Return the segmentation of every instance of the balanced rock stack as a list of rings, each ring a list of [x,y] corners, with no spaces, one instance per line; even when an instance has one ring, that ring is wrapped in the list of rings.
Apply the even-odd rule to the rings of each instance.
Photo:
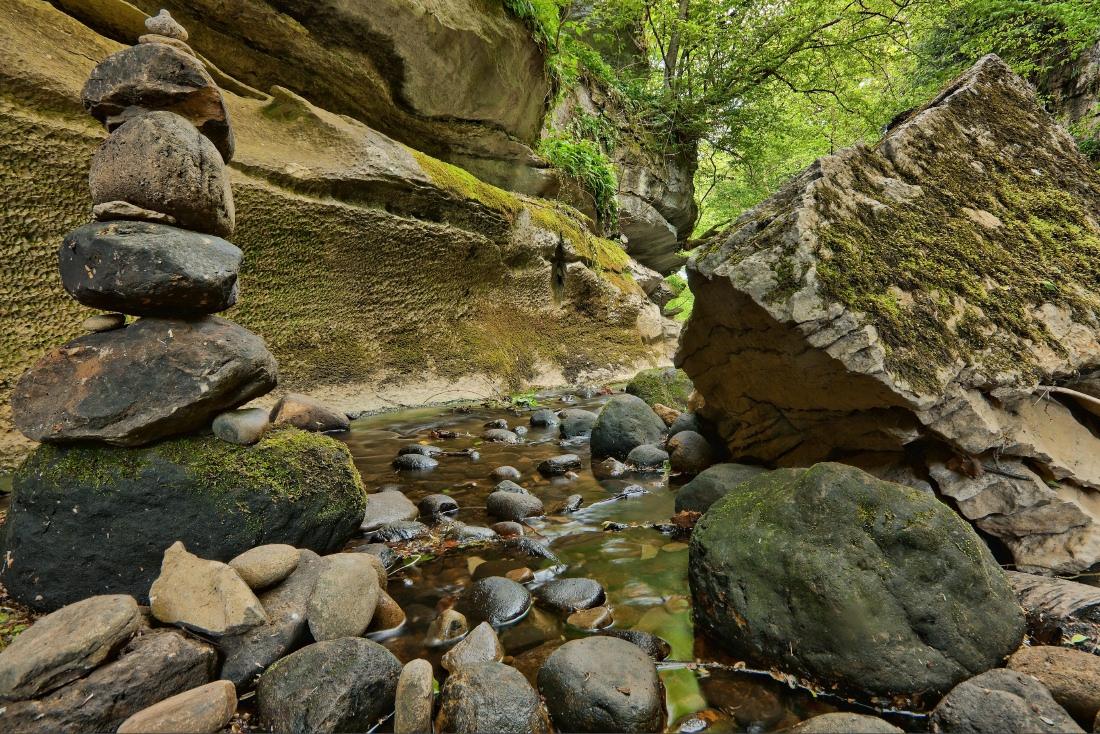
[[[145,22],[150,34],[95,66],[82,92],[84,107],[110,131],[90,164],[93,222],[68,233],[60,247],[59,262],[64,289],[81,304],[113,312],[84,322],[90,333],[50,351],[20,379],[11,398],[15,424],[27,437],[43,443],[16,474],[12,507],[5,531],[2,578],[12,596],[38,608],[54,608],[98,592],[144,595],[165,549],[178,539],[208,557],[224,560],[263,542],[284,542],[325,552],[339,546],[359,525],[365,505],[363,489],[346,448],[332,439],[285,426],[229,444],[204,434],[216,417],[274,389],[278,365],[260,336],[214,315],[236,304],[242,251],[224,239],[234,233],[235,213],[226,163],[234,152],[234,137],[221,91],[186,44],[187,33],[164,11]],[[141,317],[127,326],[125,315]]]

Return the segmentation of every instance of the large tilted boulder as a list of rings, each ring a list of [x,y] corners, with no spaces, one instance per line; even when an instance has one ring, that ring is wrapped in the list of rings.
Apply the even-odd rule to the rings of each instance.
[[[11,510],[4,528],[2,582],[13,597],[38,609],[52,609],[95,594],[124,593],[146,600],[166,548],[181,540],[198,557],[226,562],[254,546],[279,542],[324,553],[338,550],[358,529],[367,503],[363,486],[346,447],[332,438],[291,428],[278,428],[251,447],[227,443],[208,435],[167,440],[146,448],[42,445],[25,461],[15,476]]]
[[[100,441],[119,446],[137,446],[207,426],[216,414],[267,393],[276,385],[278,366],[261,338],[244,328],[216,317],[190,321],[153,318],[141,319],[124,329],[86,335],[53,349],[19,379],[11,399],[16,425],[29,439],[46,442]]]
[[[738,486],[714,504],[697,525],[691,539],[689,575],[697,625],[734,654],[853,691],[905,695],[942,693],[963,680],[998,665],[1021,644],[1025,618],[1004,575],[974,530],[945,505],[924,492],[877,479],[854,467],[824,462],[807,470],[786,469],[760,475]]]
[[[821,159],[707,246],[687,268],[696,303],[677,358],[706,404],[701,413],[714,422],[736,461],[802,466],[851,451],[901,454],[914,441],[930,448],[931,476],[938,489],[956,500],[962,513],[1011,549],[1019,568],[1065,572],[1081,570],[1100,560],[1100,536],[1094,492],[1100,488],[1100,441],[1091,430],[1093,405],[1057,395],[1045,400],[1040,385],[1067,385],[1100,396],[1100,223],[1100,179],[1078,152],[1072,138],[1042,111],[1030,86],[991,55],[953,82],[939,97],[892,128],[876,147],[856,146]]]

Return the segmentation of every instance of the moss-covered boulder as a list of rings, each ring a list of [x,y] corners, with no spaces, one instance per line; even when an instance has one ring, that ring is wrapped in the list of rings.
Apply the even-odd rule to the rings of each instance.
[[[357,531],[366,507],[366,494],[346,446],[332,438],[291,428],[278,428],[251,447],[228,444],[208,435],[173,439],[143,448],[42,445],[27,458],[14,477],[12,503],[4,529],[0,579],[13,597],[37,609],[54,609],[92,595],[120,593],[146,599],[165,549],[178,540],[202,558],[227,561],[246,550],[262,544],[284,543],[322,553],[336,551]]]
[[[734,459],[796,467],[863,452],[902,453],[915,444],[942,446],[949,469],[935,478],[936,489],[958,501],[961,513],[1008,546],[1018,567],[1062,573],[1080,571],[1100,561],[1100,517],[1093,492],[1100,491],[1100,443],[1079,411],[1054,400],[1036,401],[1048,384],[1100,396],[1100,177],[1080,154],[1073,138],[1043,111],[1032,88],[997,57],[989,55],[947,86],[934,100],[895,123],[876,146],[859,145],[822,158],[708,244],[687,267],[695,308],[680,343],[677,361],[692,379],[703,401],[702,416],[714,423]],[[1012,459],[1042,467],[1037,471],[983,472]],[[1086,397],[1079,407],[1096,410]]]
[[[641,371],[627,384],[626,391],[643,399],[650,407],[659,404],[685,411],[688,409],[688,400],[694,388],[691,380],[683,370],[672,368],[655,368]]]
[[[716,502],[697,525],[691,539],[689,572],[697,624],[732,653],[855,692],[910,695],[943,693],[959,682],[1000,664],[1022,642],[1025,620],[1005,576],[975,532],[946,506],[926,493],[877,479],[859,469],[825,462],[806,470],[786,469],[759,475]]]

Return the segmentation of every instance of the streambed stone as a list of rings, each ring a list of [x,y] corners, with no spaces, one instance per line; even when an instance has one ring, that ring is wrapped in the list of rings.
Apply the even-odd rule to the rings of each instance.
[[[374,615],[380,592],[377,572],[368,555],[351,553],[338,553],[323,558],[318,576],[307,606],[308,625],[313,638],[318,641],[332,640],[344,637],[358,637],[366,631]]]
[[[342,432],[350,429],[350,421],[344,413],[329,407],[317,400],[301,394],[292,393],[281,398],[271,411],[271,421],[275,424],[288,424],[304,430],[320,432]]]
[[[185,317],[217,313],[235,305],[238,295],[237,279],[243,254],[237,247],[218,237],[154,223],[135,221],[92,222],[66,235],[58,251],[62,285],[75,300],[90,307],[140,316]]]
[[[215,734],[225,728],[236,711],[237,697],[233,685],[227,681],[216,681],[168,698],[140,711],[126,719],[117,730],[118,734],[176,734],[183,731],[192,734]]]
[[[591,447],[593,457],[601,458],[611,456],[624,461],[631,451],[638,446],[645,444],[657,444],[663,442],[667,429],[662,419],[640,398],[633,395],[626,394],[613,396],[603,407],[596,422],[592,428]]]
[[[413,520],[418,516],[418,508],[402,493],[398,491],[386,491],[368,495],[366,511],[360,529],[366,532],[371,532],[395,522]]]
[[[431,731],[434,698],[433,683],[433,668],[429,661],[422,659],[416,659],[405,664],[400,674],[397,685],[395,699],[394,734],[423,734]]]
[[[495,491],[486,499],[486,507],[489,514],[500,519],[508,521],[519,521],[529,517],[535,517],[543,514],[544,510],[542,501],[531,494],[507,491]]]
[[[241,445],[252,445],[259,441],[270,426],[267,411],[261,408],[242,408],[222,413],[215,417],[211,429],[215,436],[221,440],[230,443]]]
[[[487,622],[482,622],[470,631],[468,635],[442,656],[441,665],[450,673],[454,673],[464,667],[485,662],[500,662],[504,655],[504,649],[493,627]]]
[[[603,587],[596,580],[585,578],[565,578],[550,581],[536,589],[535,594],[541,604],[559,611],[570,612],[587,609],[598,606],[604,602],[605,596]]]
[[[739,464],[717,464],[705,470],[680,488],[676,493],[675,506],[676,512],[689,511],[704,513],[717,501],[733,490],[740,484],[768,472],[762,467]]]
[[[465,592],[459,602],[459,607],[467,619],[478,622],[485,621],[496,627],[508,624],[522,618],[530,609],[532,600],[530,592],[520,584],[500,576],[492,576],[475,581]]]
[[[285,544],[266,544],[246,551],[229,561],[229,566],[234,569],[250,588],[256,591],[269,587],[286,579],[297,567],[301,554],[301,550]]]
[[[538,470],[544,477],[556,477],[565,475],[572,471],[580,470],[583,465],[580,457],[575,454],[564,454],[551,457],[539,463]]]
[[[461,668],[448,677],[441,692],[441,706],[437,721],[437,731],[465,734],[478,734],[482,732],[493,732],[521,734],[547,734],[550,730],[548,718],[537,692],[518,670],[498,662],[484,662]]]
[[[591,434],[592,429],[598,418],[597,414],[591,411],[580,409],[566,409],[559,413],[560,421],[560,431],[563,438],[568,439],[582,438]]]
[[[1036,732],[1083,733],[1084,731],[1055,701],[1048,690],[1035,678],[1015,671],[999,668],[988,671],[963,682],[951,690],[936,706],[932,713],[931,730],[945,734],[969,734],[981,732]]]

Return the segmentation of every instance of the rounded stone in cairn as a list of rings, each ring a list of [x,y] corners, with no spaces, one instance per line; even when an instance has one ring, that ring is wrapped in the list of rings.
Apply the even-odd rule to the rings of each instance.
[[[88,112],[112,131],[129,119],[153,111],[173,112],[187,119],[212,142],[227,163],[234,153],[234,138],[221,91],[198,58],[175,46],[181,41],[160,34],[166,41],[142,44],[121,50],[102,61],[92,71],[82,90],[82,102]]]
[[[235,225],[235,214],[229,179],[222,157],[209,139],[205,137],[186,119],[171,112],[146,113],[126,121],[111,134],[93,156],[89,177],[93,206],[118,201],[174,217],[180,227],[218,236],[231,236]]]
[[[178,23],[171,15],[167,9],[161,9],[157,15],[147,18],[144,24],[147,30],[152,33],[168,37],[182,41],[187,41],[189,36],[185,28]]]
[[[92,223],[73,230],[65,238],[59,250],[59,264],[63,286],[74,299],[87,306],[141,316],[198,316],[222,311],[236,304],[238,292],[237,277],[243,255],[237,247],[220,238],[150,222],[115,221]]]

